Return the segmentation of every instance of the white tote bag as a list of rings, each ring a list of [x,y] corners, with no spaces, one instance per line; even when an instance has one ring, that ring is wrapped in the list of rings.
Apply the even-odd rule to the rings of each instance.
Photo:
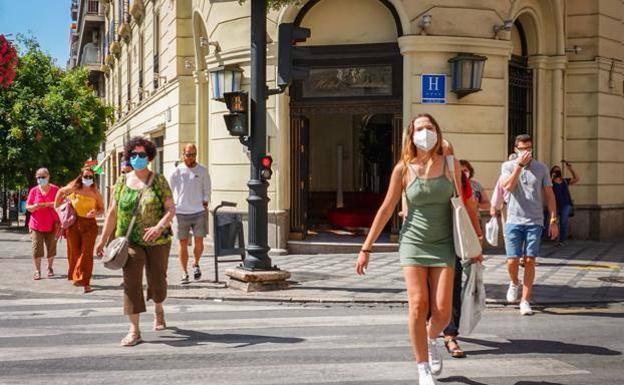
[[[495,247],[499,246],[498,245],[499,229],[498,219],[495,215],[485,224],[486,234],[486,239],[489,244]]]
[[[465,267],[464,271],[468,270],[468,278],[462,291],[462,297],[461,316],[459,326],[459,333],[462,335],[470,335],[479,322],[486,307],[486,297],[485,288],[483,280],[483,272],[484,268],[481,262],[472,263]]]
[[[454,188],[454,194],[451,200],[453,211],[453,231],[455,251],[456,255],[465,261],[478,256],[482,254],[482,248],[478,237],[465,207],[462,199],[459,195],[460,190],[455,177],[454,166],[454,156],[446,156],[448,166],[452,176]]]

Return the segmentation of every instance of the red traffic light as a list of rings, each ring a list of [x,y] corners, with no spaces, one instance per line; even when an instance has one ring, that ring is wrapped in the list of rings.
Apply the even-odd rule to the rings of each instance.
[[[273,161],[271,156],[265,156],[261,158],[261,164],[263,168],[271,168],[272,164]]]

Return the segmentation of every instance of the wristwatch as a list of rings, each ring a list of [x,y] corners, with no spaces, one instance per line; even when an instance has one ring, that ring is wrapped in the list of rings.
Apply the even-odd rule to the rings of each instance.
[[[558,224],[558,218],[556,217],[551,217],[550,220],[550,224]]]

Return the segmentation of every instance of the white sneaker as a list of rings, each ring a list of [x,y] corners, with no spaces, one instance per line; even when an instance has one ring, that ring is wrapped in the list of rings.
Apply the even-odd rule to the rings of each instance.
[[[428,355],[430,368],[432,375],[439,375],[442,371],[443,366],[442,357],[439,351],[437,344],[437,339],[428,339]]]
[[[521,315],[532,315],[533,313],[529,302],[524,300],[520,302],[520,311]]]
[[[510,282],[506,297],[507,302],[510,303],[517,302],[518,298],[518,285],[517,285],[512,282]]]
[[[430,367],[428,363],[419,363],[418,366],[419,381],[418,384],[421,385],[436,385],[436,383],[432,375],[432,373]]]

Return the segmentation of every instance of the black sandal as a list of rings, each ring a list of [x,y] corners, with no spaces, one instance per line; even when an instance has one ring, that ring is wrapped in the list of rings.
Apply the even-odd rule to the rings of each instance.
[[[465,358],[466,356],[465,352],[460,348],[455,338],[444,339],[444,344],[451,357],[456,358]],[[456,344],[455,345],[455,347],[456,348],[452,349],[448,346],[452,343]]]

